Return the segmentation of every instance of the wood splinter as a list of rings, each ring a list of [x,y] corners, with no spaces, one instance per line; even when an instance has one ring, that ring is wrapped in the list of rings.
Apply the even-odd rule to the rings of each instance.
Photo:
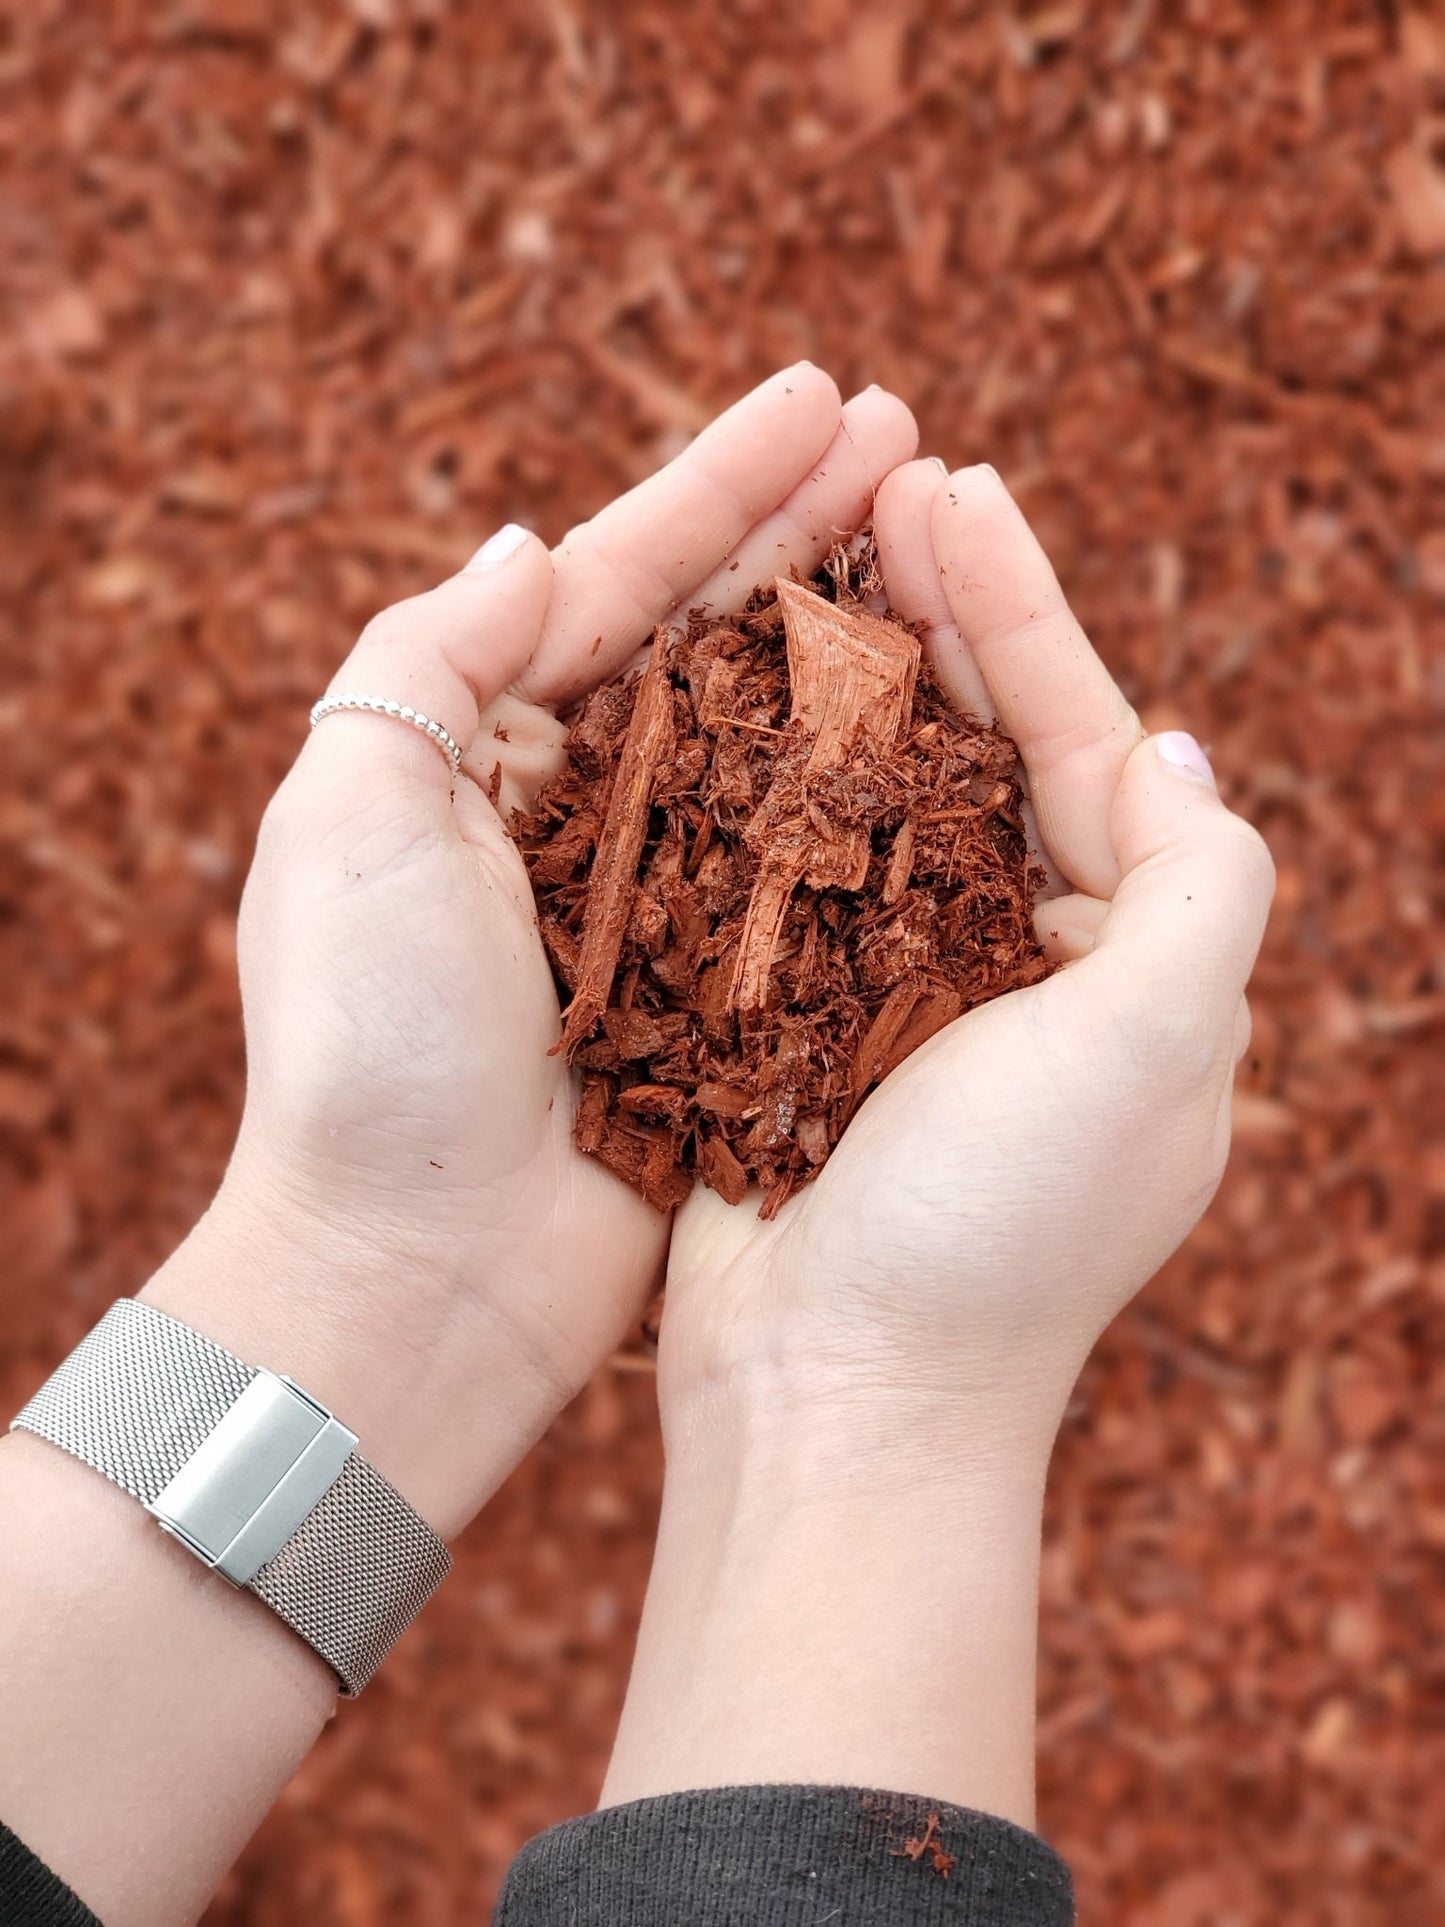
[[[640,684],[611,791],[591,873],[591,885],[576,968],[574,994],[566,1012],[561,1038],[549,1054],[572,1051],[589,1035],[608,1005],[632,906],[638,866],[646,837],[649,810],[658,769],[674,748],[672,695],[668,672],[669,637],[665,627],[654,632],[652,651]]]
[[[865,742],[880,753],[891,748],[911,710],[920,657],[918,638],[895,623],[824,600],[808,588],[780,576],[774,584],[784,623],[794,726],[801,724],[811,740],[801,769],[784,762],[748,833],[748,842],[759,851],[761,865],[749,903],[730,990],[732,1006],[743,1011],[763,1009],[783,922],[795,889],[805,880],[816,888],[858,889],[866,876],[870,851],[867,831],[831,831],[808,806],[809,779],[844,768]]]

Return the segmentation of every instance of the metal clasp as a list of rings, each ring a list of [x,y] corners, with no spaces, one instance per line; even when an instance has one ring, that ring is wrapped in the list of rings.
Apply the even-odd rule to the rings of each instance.
[[[290,1538],[338,1476],[358,1438],[289,1379],[261,1369],[191,1457],[147,1507],[162,1527],[233,1584],[243,1587]]]

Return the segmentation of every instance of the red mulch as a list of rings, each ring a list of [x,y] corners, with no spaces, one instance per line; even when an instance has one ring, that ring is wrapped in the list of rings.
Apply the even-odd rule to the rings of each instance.
[[[1425,1922],[1445,1914],[1441,1567],[1445,1546],[1445,995],[1440,894],[1445,488],[1445,30],[1427,5],[1046,0],[1045,5],[636,8],[370,0],[310,11],[259,0],[123,0],[103,11],[33,0],[0,40],[7,314],[0,379],[7,606],[0,817],[1,1398],[10,1408],[115,1293],[133,1288],[208,1197],[236,1122],[241,1070],[233,911],[257,816],[339,651],[377,605],[437,577],[508,516],[553,535],[652,466],[754,377],[801,354],[904,392],[945,457],[993,459],[1031,512],[1082,612],[1150,722],[1195,727],[1281,864],[1233,1172],[1205,1225],[1100,1349],[1068,1420],[1051,1492],[1042,1633],[1041,1824],[1075,1864],[1085,1919],[1178,1927]],[[214,1923],[449,1923],[472,1919],[524,1835],[593,1796],[621,1689],[660,1481],[648,1379],[604,1372],[468,1537],[457,1576],[379,1684],[339,1719],[209,1915]]]
[[[878,592],[879,568],[870,542],[856,556],[840,543],[811,583],[779,580],[757,588],[737,619],[695,618],[675,640],[659,629],[646,670],[593,690],[570,728],[565,767],[512,824],[537,899],[538,925],[565,1002],[561,1046],[580,1069],[575,1141],[662,1211],[684,1203],[697,1176],[734,1205],[757,1183],[766,1220],[821,1169],[871,1088],[962,1012],[1048,973],[1030,913],[1045,872],[1028,861],[1014,741],[961,715],[923,664],[917,635],[869,610],[862,591]]]

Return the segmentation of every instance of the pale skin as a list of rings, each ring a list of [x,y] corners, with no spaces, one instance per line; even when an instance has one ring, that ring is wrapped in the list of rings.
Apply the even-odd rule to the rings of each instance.
[[[1244,986],[1270,896],[1264,848],[1202,775],[1160,757],[1068,616],[1048,568],[995,476],[911,461],[917,437],[906,407],[876,388],[843,405],[829,377],[802,363],[731,409],[683,457],[558,545],[507,532],[457,577],[370,624],[331,687],[386,694],[441,718],[467,748],[464,782],[415,731],[370,715],[330,718],[307,742],[264,822],[240,920],[249,1084],[238,1148],[212,1210],[142,1294],[253,1361],[287,1372],[346,1418],[375,1462],[445,1536],[455,1536],[628,1327],[669,1264],[659,1388],[670,1468],[655,1574],[606,1800],[735,1780],[840,1779],[958,1799],[1027,1823],[1032,1814],[1032,1690],[1039,1495],[1058,1413],[1095,1334],[1193,1223],[1219,1176]],[[943,1033],[867,1103],[824,1177],[768,1227],[701,1194],[670,1226],[571,1144],[573,1081],[550,1050],[559,1016],[521,865],[482,786],[500,762],[504,813],[556,766],[567,703],[626,663],[657,621],[703,602],[721,611],[780,568],[814,566],[835,534],[866,520],[878,485],[877,526],[893,604],[920,624],[947,687],[976,708],[986,698],[1023,747],[1041,836],[1072,894],[1043,910],[1046,941],[1071,967]],[[0,1815],[113,1927],[192,1920],[334,1710],[334,1680],[258,1602],[217,1582],[101,1478],[36,1439],[0,1441]],[[1110,1176],[1131,1172],[1127,1210]]]
[[[966,1016],[914,1055],[869,1099],[826,1169],[770,1225],[699,1190],[680,1213],[671,1248],[658,1388],[669,1463],[658,1549],[629,1695],[603,1798],[610,1803],[686,1785],[781,1781],[885,1785],[1032,1822],[1035,1631],[1042,1496],[1051,1445],[1070,1390],[1099,1332],[1185,1236],[1218,1186],[1228,1148],[1232,1071],[1249,1038],[1244,992],[1272,895],[1273,867],[1260,837],[1224,806],[1192,738],[1147,738],[1070,613],[1044,556],[992,469],[943,476],[923,462],[890,475],[877,500],[877,533],[893,606],[925,626],[926,648],[952,694],[1007,727],[1024,754],[1038,831],[1063,893],[1037,912],[1044,945],[1067,969]]]

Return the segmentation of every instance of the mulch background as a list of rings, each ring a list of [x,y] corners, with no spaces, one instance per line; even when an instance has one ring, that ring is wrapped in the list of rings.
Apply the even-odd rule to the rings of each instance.
[[[554,536],[677,449],[722,402],[797,355],[901,391],[946,459],[993,459],[1033,515],[1085,619],[1151,723],[1186,722],[1212,746],[1230,796],[1264,829],[1281,867],[1232,1171],[1215,1210],[1092,1362],[1061,1440],[1049,1508],[1042,1632],[1041,1825],[1075,1865],[1084,1919],[1182,1927],[1445,1918],[1445,1079],[1441,1079],[1445,536],[1445,25],[1402,4],[1160,4],[608,6],[587,0],[289,6],[254,0],[29,0],[0,39],[4,653],[0,882],[0,1399],[9,1411],[115,1293],[135,1288],[205,1202],[227,1155],[242,1086],[233,917],[257,817],[334,662],[369,612],[447,571],[508,517]],[[336,1723],[207,1916],[213,1927],[475,1920],[522,1838],[594,1797],[623,1683],[661,1483],[650,1380],[604,1371],[468,1536],[453,1583],[378,1685]]]

